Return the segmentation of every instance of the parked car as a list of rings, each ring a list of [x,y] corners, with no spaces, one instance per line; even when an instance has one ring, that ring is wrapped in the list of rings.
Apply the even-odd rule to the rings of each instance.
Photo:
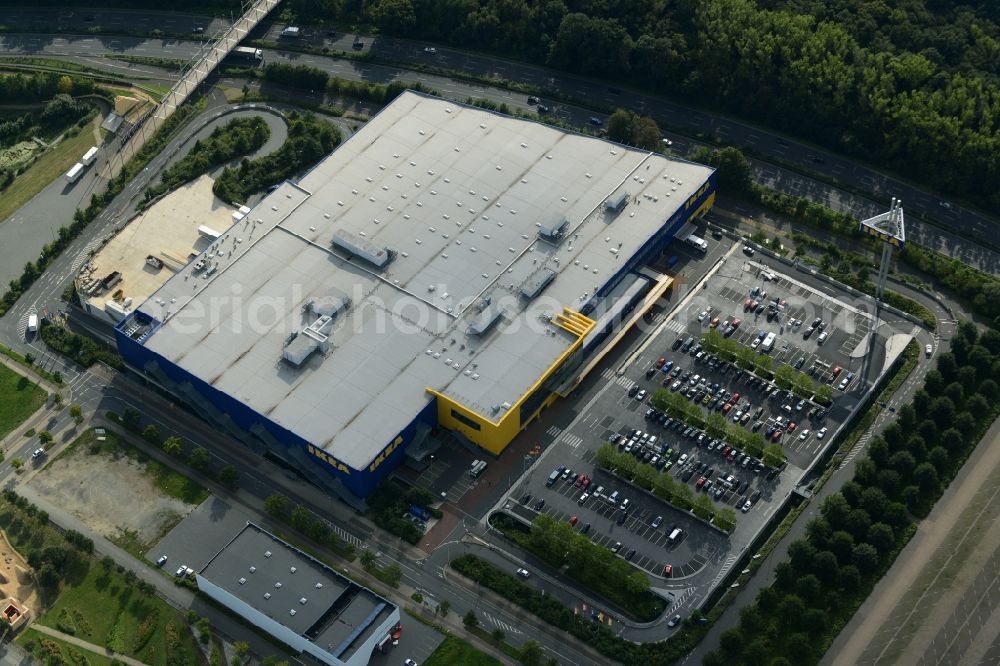
[[[523,568],[518,568],[516,572],[519,577],[524,578],[526,579],[530,577],[530,572],[527,570]]]

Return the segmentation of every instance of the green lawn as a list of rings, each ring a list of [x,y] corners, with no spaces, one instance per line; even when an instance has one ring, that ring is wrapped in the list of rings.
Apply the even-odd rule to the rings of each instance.
[[[81,581],[64,586],[51,606],[39,615],[38,622],[98,645],[104,645],[114,651],[131,656],[153,666],[165,666],[169,663],[201,664],[202,659],[184,617],[156,596],[144,595],[114,568],[107,570],[95,561]]]
[[[95,142],[92,129],[100,117],[96,117],[74,136],[63,140],[36,160],[24,173],[19,175],[0,197],[0,222],[6,219],[53,181],[65,174]],[[67,224],[73,220],[67,220]]]
[[[477,649],[465,640],[449,635],[428,658],[423,662],[423,666],[502,666],[501,662],[495,658]]]
[[[86,650],[49,636],[28,628],[20,634],[16,641],[20,645],[26,649],[29,643],[32,647],[31,652],[39,662],[46,663],[49,655],[62,659],[62,663],[81,666],[112,666],[112,660],[104,655]]]
[[[47,394],[37,386],[21,375],[11,370],[4,365],[0,365],[0,420],[0,440],[16,428],[45,403]]]

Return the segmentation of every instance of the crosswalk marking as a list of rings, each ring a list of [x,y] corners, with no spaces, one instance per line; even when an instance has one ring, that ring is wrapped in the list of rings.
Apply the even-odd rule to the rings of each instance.
[[[601,375],[603,379],[609,380],[613,380],[616,376],[615,370],[611,368],[607,368],[602,371]]]
[[[567,444],[573,448],[577,448],[584,440],[580,437],[570,433],[568,433],[562,436],[562,441]]]
[[[637,384],[635,381],[626,377],[621,377],[616,380],[617,384],[628,390],[630,389]]]
[[[522,634],[523,632],[518,628],[503,621],[484,611],[484,614],[493,625],[502,629],[506,634]]]
[[[726,559],[723,565],[720,569],[719,572],[709,587],[711,590],[723,580],[738,558],[738,556],[734,555]]]
[[[554,438],[557,437],[561,434],[562,430],[560,427],[553,425],[546,432],[546,434]]]
[[[687,599],[693,595],[696,589],[695,587],[689,587],[684,589],[684,591],[679,594],[670,608],[668,614],[674,613],[683,606]]]
[[[673,319],[666,326],[667,329],[674,332],[679,333],[685,330],[686,326],[683,322],[677,319]]]
[[[874,424],[869,429],[864,432],[857,442],[851,449],[841,462],[837,470],[842,470],[862,451],[873,434]]]
[[[19,339],[26,339],[26,336],[28,321],[31,315],[37,313],[35,306],[32,306],[24,312],[18,322],[17,329],[17,334]]]

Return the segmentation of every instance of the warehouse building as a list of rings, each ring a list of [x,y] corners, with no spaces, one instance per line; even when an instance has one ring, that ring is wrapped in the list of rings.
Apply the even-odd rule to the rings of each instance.
[[[397,606],[252,523],[248,524],[195,575],[199,590],[298,653],[308,655],[329,666],[365,666],[374,652],[386,650],[400,630],[400,612]]]
[[[297,183],[285,182],[132,312],[116,329],[119,351],[130,365],[179,396],[219,428],[237,436],[256,449],[280,456],[346,499],[365,496],[407,456],[418,457],[432,428],[444,427],[495,456],[547,406],[578,383],[580,369],[610,331],[610,321],[651,287],[640,271],[714,203],[714,173],[710,168],[419,94],[405,92]]]

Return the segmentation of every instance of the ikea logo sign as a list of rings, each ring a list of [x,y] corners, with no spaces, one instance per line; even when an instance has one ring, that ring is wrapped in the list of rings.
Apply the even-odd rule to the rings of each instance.
[[[685,209],[690,209],[711,187],[711,182],[706,182],[696,193],[689,198],[685,204]]]
[[[369,472],[374,472],[404,441],[402,436],[397,436],[397,438],[380,453],[372,462],[369,467]]]
[[[324,461],[336,469],[336,470],[345,474],[350,474],[351,472],[350,468],[345,464],[326,452],[311,445],[307,445],[307,449],[308,453]]]

